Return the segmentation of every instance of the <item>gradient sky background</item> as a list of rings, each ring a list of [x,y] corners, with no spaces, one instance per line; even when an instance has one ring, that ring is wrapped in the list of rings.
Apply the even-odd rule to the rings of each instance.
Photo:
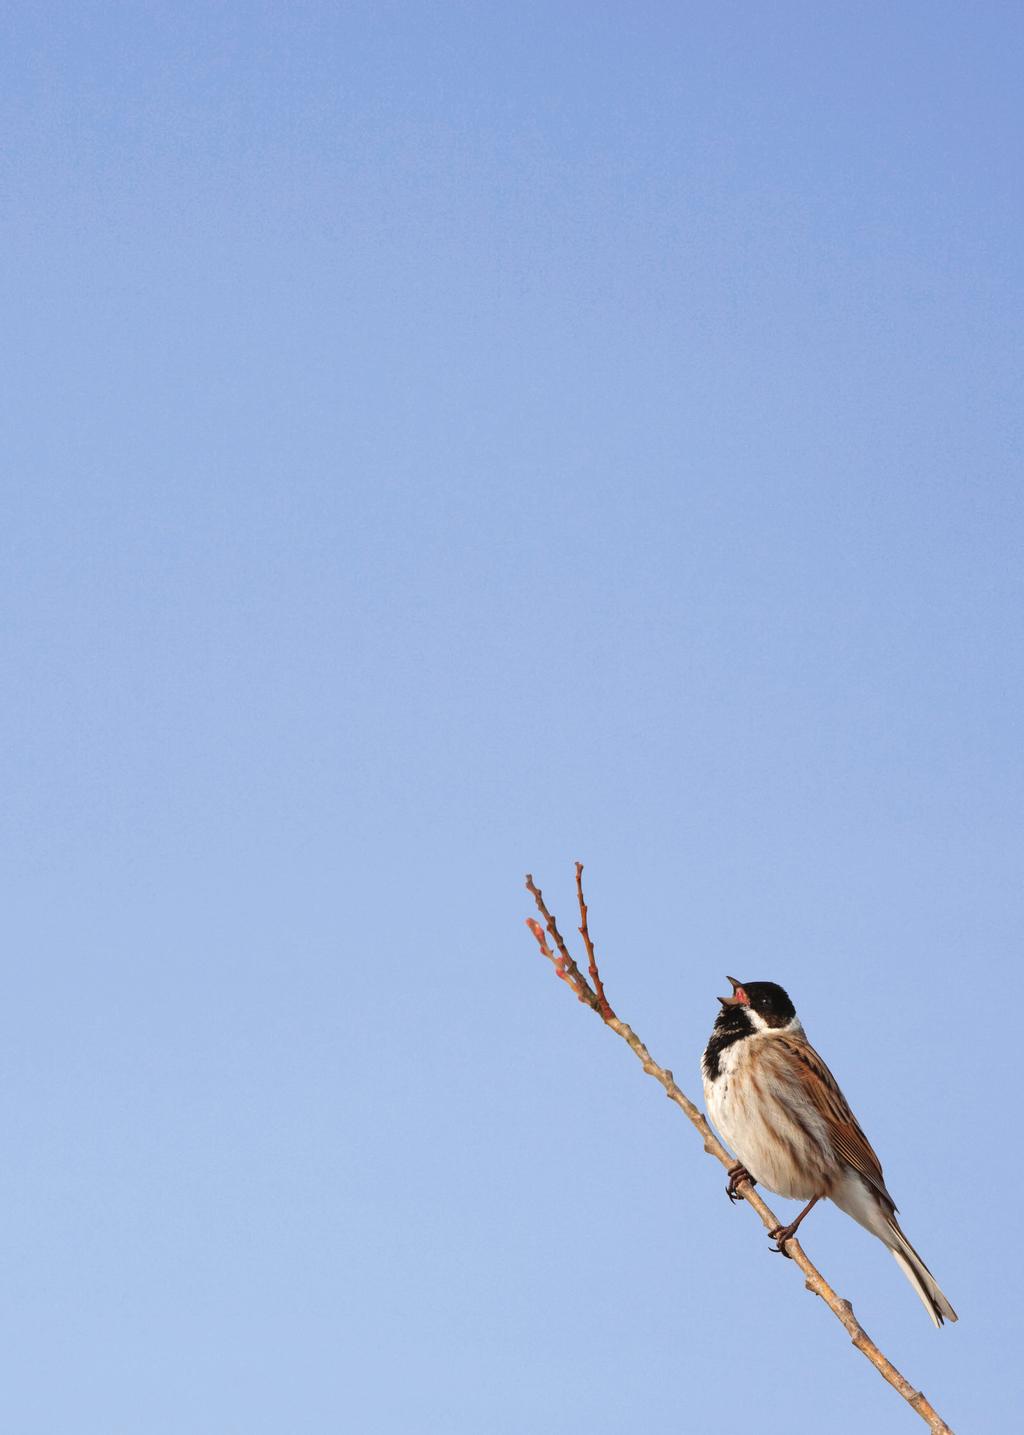
[[[0,37],[3,168],[2,794],[6,979],[0,1014],[2,1427],[23,1435],[275,1435],[279,1432],[779,1432],[923,1430],[723,1190],[723,1174],[627,1051],[553,980],[523,926],[527,869],[571,928],[573,859],[582,858],[610,998],[690,1093],[726,972],[784,983],[879,1151],[907,1229],[962,1317],[937,1333],[889,1255],[832,1207],[813,1214],[804,1244],[886,1350],[960,1432],[1008,1428],[1022,1341],[1018,1141],[1022,819],[1021,144],[1022,12],[1012,4],[95,3],[5,6]]]

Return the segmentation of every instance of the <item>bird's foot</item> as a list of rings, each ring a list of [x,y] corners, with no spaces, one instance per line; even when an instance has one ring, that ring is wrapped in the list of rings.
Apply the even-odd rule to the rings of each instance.
[[[772,1252],[782,1254],[788,1258],[792,1258],[785,1246],[792,1239],[801,1223],[825,1193],[819,1193],[811,1198],[805,1207],[789,1225],[776,1227],[768,1233],[770,1239],[776,1241]]]
[[[725,1192],[732,1203],[742,1199],[742,1195],[738,1191],[739,1185],[746,1181],[752,1187],[757,1184],[742,1164],[738,1163],[729,1169],[729,1180]]]
[[[773,1253],[783,1254],[788,1260],[793,1258],[785,1247],[786,1243],[792,1238],[799,1222],[794,1222],[787,1226],[777,1226],[768,1232],[768,1238],[776,1243],[771,1248]]]

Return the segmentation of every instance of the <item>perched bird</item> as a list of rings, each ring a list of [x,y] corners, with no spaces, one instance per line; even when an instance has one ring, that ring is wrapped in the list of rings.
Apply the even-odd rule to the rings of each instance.
[[[927,1267],[905,1237],[897,1221],[895,1204],[886,1187],[880,1162],[856,1120],[833,1075],[808,1041],[789,995],[774,982],[741,983],[730,977],[734,995],[718,998],[722,1005],[701,1063],[707,1111],[715,1127],[743,1164],[731,1168],[727,1194],[736,1201],[738,1185],[749,1179],[783,1196],[808,1202],[791,1225],[770,1232],[780,1253],[815,1203],[826,1196],[878,1238],[891,1250],[936,1325],[958,1318]]]

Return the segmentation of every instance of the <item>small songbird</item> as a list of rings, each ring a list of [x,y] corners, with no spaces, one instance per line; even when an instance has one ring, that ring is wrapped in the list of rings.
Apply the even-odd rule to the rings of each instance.
[[[927,1267],[905,1237],[897,1221],[895,1204],[886,1187],[881,1166],[830,1070],[808,1042],[789,995],[774,982],[741,983],[730,977],[734,995],[718,998],[722,1005],[701,1063],[707,1111],[715,1127],[743,1164],[732,1167],[727,1192],[734,1201],[742,1181],[758,1182],[782,1196],[808,1202],[791,1225],[770,1232],[780,1253],[815,1203],[826,1196],[889,1247],[937,1327],[958,1318]]]

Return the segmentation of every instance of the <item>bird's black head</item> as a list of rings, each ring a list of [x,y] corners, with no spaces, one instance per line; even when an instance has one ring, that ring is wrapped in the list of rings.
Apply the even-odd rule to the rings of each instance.
[[[733,996],[718,998],[722,1005],[703,1058],[702,1067],[706,1081],[717,1081],[725,1052],[736,1043],[763,1030],[786,1028],[796,1017],[795,1009],[786,992],[777,984],[770,982],[741,983],[730,977],[733,988]]]
[[[786,1027],[796,1015],[795,1007],[785,990],[776,983],[759,981],[743,983],[729,977],[734,990],[731,997],[719,999],[723,1008],[718,1024],[730,1027],[752,1026],[757,1029]]]

